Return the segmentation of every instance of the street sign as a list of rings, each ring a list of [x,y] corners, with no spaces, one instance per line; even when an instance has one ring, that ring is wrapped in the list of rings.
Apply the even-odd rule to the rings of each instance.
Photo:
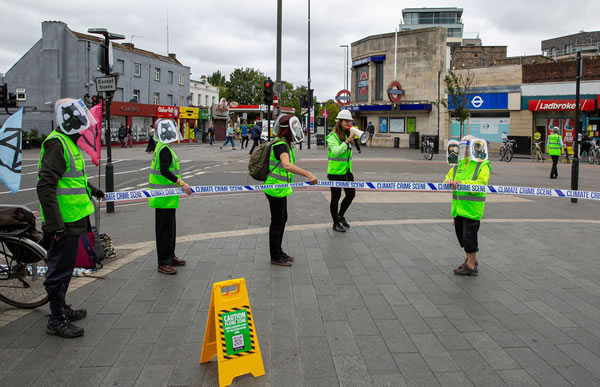
[[[351,102],[351,92],[347,90],[343,89],[338,92],[335,98],[335,99],[339,106],[346,106],[350,104]]]
[[[273,99],[273,107],[276,108],[278,107],[278,97],[276,94]]]
[[[398,81],[393,81],[388,88],[387,93],[390,100],[392,102],[395,104],[400,102],[401,99],[404,94],[404,91]]]
[[[281,83],[275,83],[274,86],[274,92],[277,94],[281,94],[285,93],[287,89],[286,88],[285,84]]]
[[[96,91],[99,92],[105,92],[116,91],[117,87],[117,77],[115,76],[104,76],[102,77],[98,77],[95,79],[96,85]]]

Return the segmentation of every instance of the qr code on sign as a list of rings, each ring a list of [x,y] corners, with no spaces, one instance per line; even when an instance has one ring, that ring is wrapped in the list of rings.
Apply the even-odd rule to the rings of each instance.
[[[237,351],[244,348],[245,347],[244,342],[244,337],[241,333],[240,335],[232,336],[233,350],[236,351]]]

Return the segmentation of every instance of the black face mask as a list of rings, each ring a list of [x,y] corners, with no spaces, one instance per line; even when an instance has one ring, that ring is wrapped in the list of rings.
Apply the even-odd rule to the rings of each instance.
[[[160,134],[159,139],[164,140],[176,139],[177,137],[176,133],[172,130],[170,125],[167,123],[163,123],[161,126],[160,130]]]
[[[69,132],[73,130],[77,130],[83,126],[87,125],[88,122],[85,116],[81,115],[80,111],[76,108],[74,104],[65,107],[61,107],[61,113],[64,120],[62,124],[62,127],[65,132]]]

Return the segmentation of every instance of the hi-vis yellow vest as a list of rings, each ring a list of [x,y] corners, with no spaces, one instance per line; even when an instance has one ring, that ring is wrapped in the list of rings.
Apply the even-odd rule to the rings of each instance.
[[[553,133],[555,134],[551,134],[548,138],[548,151],[549,155],[554,156],[560,156],[561,154],[560,138],[559,134]]]
[[[178,185],[172,182],[161,174],[160,169],[160,158],[159,160],[160,151],[165,147],[169,150],[172,156],[172,161],[169,170],[178,178],[180,178],[180,171],[178,158],[172,149],[166,143],[159,142],[154,152],[149,177],[149,189],[151,190],[155,189],[178,188]],[[157,208],[166,209],[179,207],[179,196],[175,195],[173,196],[157,197],[149,198],[149,208]]]
[[[352,151],[350,147],[341,155],[336,157],[330,149],[328,151],[328,166],[327,173],[334,175],[345,175],[348,171],[352,174]],[[327,136],[329,137],[335,138],[337,144],[335,145],[340,145],[342,142],[337,135],[335,131],[333,131]]]
[[[93,213],[94,207],[90,199],[90,194],[87,184],[87,176],[85,172],[85,162],[77,145],[66,135],[55,130],[48,136],[42,144],[40,157],[37,169],[41,169],[43,157],[45,153],[45,146],[46,142],[52,139],[58,139],[62,144],[66,167],[66,171],[58,182],[56,191],[59,208],[63,222],[70,223],[77,221]],[[46,221],[40,205],[42,222]]]
[[[452,198],[452,207],[451,211],[452,217],[460,216],[475,220],[480,220],[483,215],[485,206],[486,194],[485,192],[479,192],[453,191]],[[454,167],[455,171],[455,175],[453,180],[463,181],[464,180],[476,180],[482,167],[489,166],[489,161],[479,162],[471,161],[467,164],[465,160],[461,160],[458,165]]]
[[[283,144],[287,144],[283,139],[276,138],[271,148],[269,164],[269,173],[264,185],[277,184],[284,184],[293,183],[294,174],[290,173],[283,168],[280,161],[275,158],[274,147]],[[286,197],[292,194],[292,187],[282,188],[266,189],[265,193],[274,197]],[[290,162],[291,164],[295,164],[295,155],[292,147],[288,146]]]

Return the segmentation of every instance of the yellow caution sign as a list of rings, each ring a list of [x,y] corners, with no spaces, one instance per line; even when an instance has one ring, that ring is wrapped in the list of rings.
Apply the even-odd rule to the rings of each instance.
[[[264,366],[247,291],[245,279],[241,278],[215,283],[213,286],[200,363],[208,362],[216,356],[218,365],[219,381],[220,386],[230,385],[235,377],[250,373],[255,377],[261,376],[265,374]],[[234,291],[223,293],[221,289],[236,286]]]

